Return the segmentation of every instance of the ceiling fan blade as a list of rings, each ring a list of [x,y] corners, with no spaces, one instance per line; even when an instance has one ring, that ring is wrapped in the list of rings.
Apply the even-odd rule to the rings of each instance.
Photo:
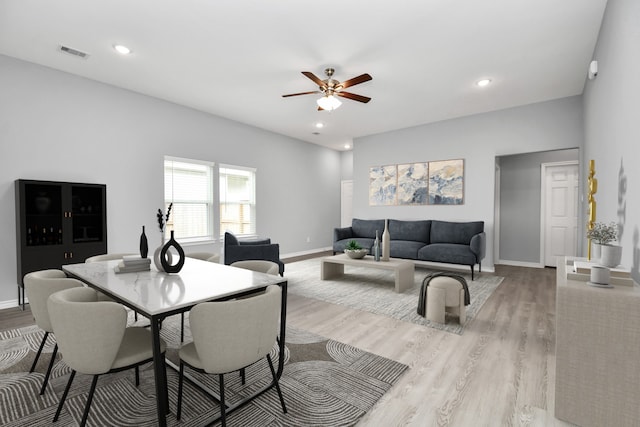
[[[312,73],[307,71],[304,71],[301,73],[314,82],[320,87],[326,87],[326,86],[325,82],[324,82]]]
[[[339,91],[334,93],[335,95],[347,98],[353,100],[365,103],[368,103],[371,99],[371,98],[355,94],[348,92]]]
[[[282,97],[287,97],[303,95],[312,94],[321,93],[323,92],[317,91],[311,91],[307,92],[297,93],[282,95]]]
[[[372,77],[367,73],[361,75],[345,81],[341,83],[342,89],[352,86],[368,81],[372,80]]]
[[[322,107],[318,106],[317,109],[317,111],[324,111],[324,109]]]

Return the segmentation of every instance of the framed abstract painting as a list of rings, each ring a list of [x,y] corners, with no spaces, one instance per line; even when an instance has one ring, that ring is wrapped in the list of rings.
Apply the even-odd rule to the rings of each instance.
[[[421,163],[399,164],[397,174],[398,178],[397,193],[397,197],[398,205],[426,205],[428,201],[428,172],[429,168],[427,162],[421,162]]]
[[[434,205],[461,205],[464,201],[464,159],[458,159],[456,160],[435,161],[429,162],[428,169],[429,179],[428,194],[429,204]]]
[[[385,166],[375,166],[370,168],[369,175],[369,205],[374,206],[385,206],[397,204],[397,196],[396,192],[397,182],[397,165],[389,165]]]

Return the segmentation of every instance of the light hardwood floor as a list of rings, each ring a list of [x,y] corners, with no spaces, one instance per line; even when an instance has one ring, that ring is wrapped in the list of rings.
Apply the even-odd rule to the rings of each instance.
[[[496,274],[506,278],[485,304],[475,320],[467,326],[461,336],[291,294],[288,299],[288,324],[334,339],[406,364],[409,368],[399,381],[360,422],[359,426],[569,426],[553,417],[555,364],[555,269],[537,269],[517,267],[496,266]],[[0,310],[0,330],[33,324],[30,313],[16,309]]]

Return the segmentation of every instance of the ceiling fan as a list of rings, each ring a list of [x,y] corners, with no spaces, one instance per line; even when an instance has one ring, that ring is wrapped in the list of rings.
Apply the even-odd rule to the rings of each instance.
[[[324,70],[327,79],[322,80],[310,72],[304,71],[301,73],[318,85],[319,90],[306,92],[282,95],[282,97],[287,97],[311,94],[316,94],[320,93],[324,95],[317,100],[318,110],[333,110],[337,108],[341,105],[341,101],[336,97],[341,97],[365,103],[369,102],[371,98],[344,91],[344,89],[373,79],[370,75],[366,73],[342,82],[340,82],[332,77],[335,71],[332,67]]]

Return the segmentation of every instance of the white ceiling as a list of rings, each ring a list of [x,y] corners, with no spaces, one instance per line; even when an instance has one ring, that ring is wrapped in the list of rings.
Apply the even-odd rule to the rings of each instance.
[[[3,0],[0,4],[0,53],[145,94],[341,151],[353,138],[462,116],[581,94],[607,0],[361,0],[326,0],[322,1],[292,0]],[[282,99],[282,94],[316,90],[317,86],[299,72],[310,71],[324,79],[323,70],[329,66],[336,69],[335,78],[341,81],[369,72],[374,80],[352,87],[348,91],[373,98],[367,105],[346,99],[336,112],[316,111],[316,94]],[[84,60],[58,51],[60,44],[91,54]],[[117,54],[111,47],[120,42],[134,50],[128,57]],[[482,89],[474,85],[480,78],[492,78],[492,85]],[[326,125],[320,131],[313,126],[318,120]]]

